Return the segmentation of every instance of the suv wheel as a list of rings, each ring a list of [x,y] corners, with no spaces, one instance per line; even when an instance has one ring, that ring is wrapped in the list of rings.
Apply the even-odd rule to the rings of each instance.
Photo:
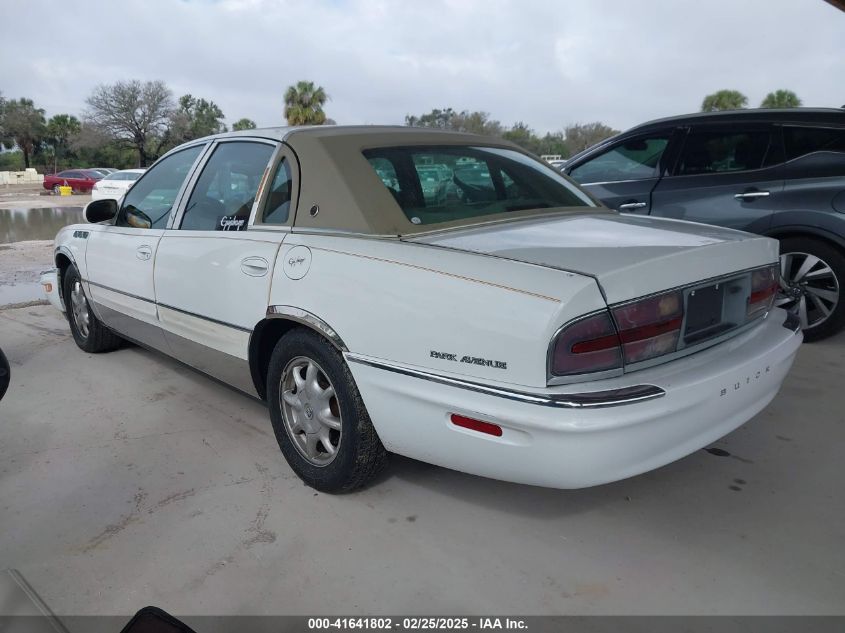
[[[774,305],[788,310],[799,317],[806,341],[822,340],[845,328],[845,301],[841,297],[842,286],[845,281],[845,256],[839,250],[825,242],[811,238],[798,237],[781,240],[781,289]]]

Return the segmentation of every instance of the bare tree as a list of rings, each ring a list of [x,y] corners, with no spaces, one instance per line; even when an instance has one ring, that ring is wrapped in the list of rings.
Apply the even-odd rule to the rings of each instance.
[[[88,122],[105,131],[114,139],[131,144],[138,153],[138,162],[140,167],[146,167],[150,159],[157,155],[166,142],[168,124],[175,105],[170,91],[163,81],[153,81],[141,82],[136,79],[125,82],[118,82],[112,85],[98,85],[86,101],[88,108],[86,115]]]

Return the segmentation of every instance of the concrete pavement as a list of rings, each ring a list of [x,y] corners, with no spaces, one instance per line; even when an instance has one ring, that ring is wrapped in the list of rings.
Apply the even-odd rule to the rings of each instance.
[[[0,410],[0,568],[17,568],[58,614],[128,614],[151,603],[177,614],[354,614],[438,612],[444,614],[845,614],[845,497],[842,453],[845,446],[845,337],[803,347],[783,392],[767,410],[714,446],[654,472],[622,482],[579,491],[559,491],[495,482],[396,457],[378,484],[349,496],[320,495],[297,480],[278,451],[265,407],[158,354],[135,347],[96,357],[76,349],[65,322],[50,306],[0,310],[0,343],[12,365],[12,384]]]

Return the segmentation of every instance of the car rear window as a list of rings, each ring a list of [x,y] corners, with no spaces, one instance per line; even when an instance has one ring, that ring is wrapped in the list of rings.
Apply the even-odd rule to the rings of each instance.
[[[589,197],[548,165],[514,150],[479,146],[409,146],[368,149],[363,151],[365,158],[411,222],[415,224],[433,224],[474,217],[526,210],[581,206],[590,207],[595,206]]]
[[[818,151],[826,151],[845,152],[845,128],[783,127],[786,160],[791,160]]]

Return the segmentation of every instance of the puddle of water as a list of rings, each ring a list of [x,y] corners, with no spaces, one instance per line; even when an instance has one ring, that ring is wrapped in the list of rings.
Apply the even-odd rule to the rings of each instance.
[[[64,226],[76,223],[83,223],[82,207],[72,207],[37,208],[25,209],[18,208],[6,209],[0,209],[0,244],[32,240],[53,240],[57,232]]]
[[[31,283],[27,282],[13,285],[4,285],[0,286],[0,307],[9,305],[47,299],[41,287],[40,283]]]

